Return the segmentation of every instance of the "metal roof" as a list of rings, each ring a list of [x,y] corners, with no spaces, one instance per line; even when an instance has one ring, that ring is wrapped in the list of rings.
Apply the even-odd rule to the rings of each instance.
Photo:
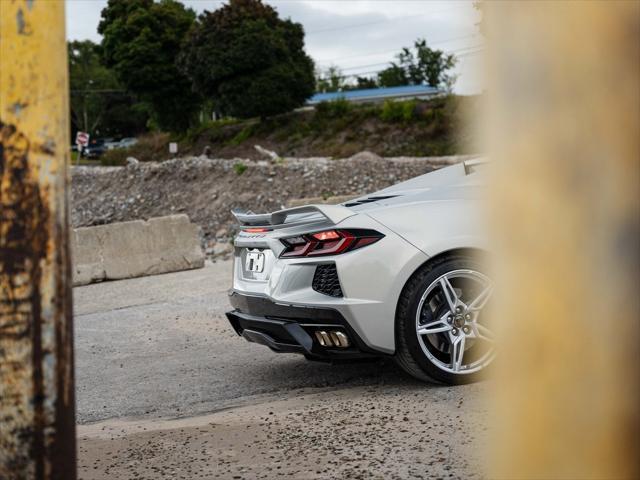
[[[429,96],[441,93],[440,89],[424,85],[411,85],[407,86],[402,86],[381,88],[341,91],[342,92],[316,93],[307,101],[307,105],[314,105],[324,101],[329,101],[336,100],[341,98],[350,101],[358,101],[379,100],[388,98]]]

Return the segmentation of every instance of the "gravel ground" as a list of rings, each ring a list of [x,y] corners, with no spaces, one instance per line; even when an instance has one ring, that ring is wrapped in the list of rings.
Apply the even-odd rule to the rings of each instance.
[[[75,227],[149,218],[177,213],[185,213],[202,228],[206,248],[217,242],[227,242],[232,234],[231,208],[250,209],[257,212],[270,212],[285,207],[291,200],[312,197],[359,196],[463,160],[471,156],[408,158],[382,158],[368,152],[362,152],[349,159],[310,158],[306,159],[285,159],[279,163],[263,161],[211,159],[204,157],[197,157],[145,163],[127,167],[74,167],[72,173],[72,222]]]
[[[305,361],[301,356],[275,353],[237,337],[222,315],[227,308],[226,290],[229,284],[230,262],[218,262],[198,270],[78,287],[74,289],[76,352],[76,376],[79,429],[79,477],[84,479],[309,478],[482,478],[482,446],[486,444],[487,412],[482,400],[486,384],[446,387],[422,384],[406,376],[389,360],[345,365],[332,365]]]

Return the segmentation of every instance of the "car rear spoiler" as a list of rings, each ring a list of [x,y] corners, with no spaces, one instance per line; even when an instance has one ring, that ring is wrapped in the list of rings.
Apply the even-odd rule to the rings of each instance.
[[[241,225],[258,227],[267,226],[277,227],[278,226],[292,226],[296,224],[305,223],[324,218],[333,224],[337,224],[356,213],[341,205],[308,205],[306,206],[297,207],[281,210],[267,214],[255,214],[251,212],[243,211],[236,209],[232,210],[232,214]],[[288,218],[292,221],[287,222]]]
[[[465,175],[468,175],[474,172],[476,167],[480,165],[484,165],[490,162],[486,159],[482,157],[479,158],[477,158],[469,160],[464,161],[463,164]]]

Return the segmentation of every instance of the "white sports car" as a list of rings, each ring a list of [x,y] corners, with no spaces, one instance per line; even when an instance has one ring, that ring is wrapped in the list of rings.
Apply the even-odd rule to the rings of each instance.
[[[340,205],[312,205],[282,210],[269,214],[233,211],[242,228],[235,240],[233,289],[229,292],[233,309],[227,316],[236,332],[249,341],[265,345],[277,352],[297,352],[312,360],[335,360],[392,355],[399,365],[416,378],[453,384],[473,381],[494,358],[494,337],[483,311],[491,295],[492,286],[480,258],[487,247],[478,211],[482,187],[482,160],[472,160],[438,170]]]

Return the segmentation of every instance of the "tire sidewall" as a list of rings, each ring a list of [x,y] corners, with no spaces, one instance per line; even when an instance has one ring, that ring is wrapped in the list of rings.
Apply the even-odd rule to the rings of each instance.
[[[481,262],[470,256],[452,256],[430,264],[418,272],[419,282],[411,288],[403,291],[403,295],[407,295],[409,305],[405,318],[398,318],[398,335],[402,335],[403,345],[415,363],[430,377],[440,382],[448,384],[465,384],[474,382],[483,378],[490,366],[485,367],[481,371],[465,374],[455,374],[442,370],[431,362],[424,352],[419,342],[415,324],[417,312],[422,296],[428,287],[441,276],[453,270],[468,269],[482,273],[486,271]]]

